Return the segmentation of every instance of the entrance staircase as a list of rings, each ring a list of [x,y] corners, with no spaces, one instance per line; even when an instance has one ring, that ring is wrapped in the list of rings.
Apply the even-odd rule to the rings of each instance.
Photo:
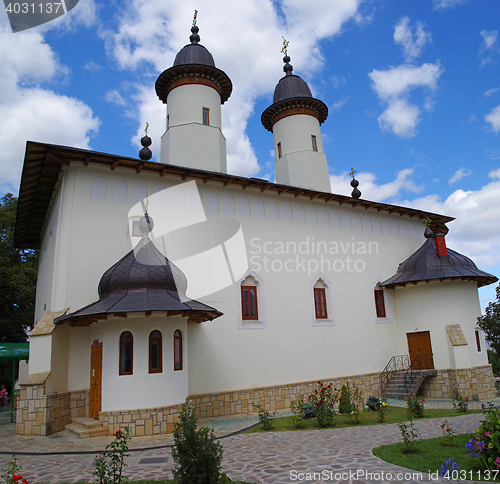
[[[76,417],[71,419],[71,423],[66,425],[65,424],[65,428],[74,434],[81,438],[88,438],[92,437],[105,436],[109,434],[107,427],[103,427],[103,423],[98,420],[92,418],[86,417]]]
[[[419,354],[410,364],[410,359],[408,355],[393,356],[379,377],[381,392],[381,397],[386,398],[403,400],[412,394],[416,394],[427,377],[437,375],[437,371],[433,367],[432,355]]]

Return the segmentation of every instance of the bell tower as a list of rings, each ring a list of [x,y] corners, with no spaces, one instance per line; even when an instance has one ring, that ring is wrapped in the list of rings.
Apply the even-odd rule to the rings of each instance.
[[[208,50],[200,44],[199,28],[196,24],[196,11],[191,31],[190,42],[179,51],[172,66],[160,74],[155,85],[156,92],[159,98],[167,107],[166,131],[161,139],[161,162],[181,166],[223,173],[227,173],[226,142],[221,130],[221,106],[229,97],[232,91],[232,83],[228,76],[221,70],[215,67],[214,59]]]

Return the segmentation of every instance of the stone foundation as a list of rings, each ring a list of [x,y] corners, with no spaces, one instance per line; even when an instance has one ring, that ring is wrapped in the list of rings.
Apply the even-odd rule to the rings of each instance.
[[[467,397],[471,400],[487,400],[495,397],[495,388],[491,365],[455,370],[452,369],[444,370],[437,370],[437,376],[426,378],[419,392],[425,397],[430,398],[457,398],[458,392],[462,397]]]

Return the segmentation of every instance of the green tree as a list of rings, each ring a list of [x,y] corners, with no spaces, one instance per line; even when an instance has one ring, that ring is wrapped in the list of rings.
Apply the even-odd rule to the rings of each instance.
[[[38,250],[26,249],[14,249],[13,244],[15,223],[17,208],[17,198],[11,194],[7,194],[0,199],[0,342],[24,342],[27,338],[26,331],[33,327],[37,272],[38,264]]]
[[[491,301],[485,311],[485,315],[478,318],[478,325],[484,332],[487,340],[490,344],[491,347],[499,356],[500,352],[500,284],[496,289],[496,301]]]

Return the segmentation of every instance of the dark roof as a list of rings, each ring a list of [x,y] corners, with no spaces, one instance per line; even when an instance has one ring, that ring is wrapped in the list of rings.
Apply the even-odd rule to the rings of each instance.
[[[190,300],[186,298],[187,281],[185,275],[157,249],[146,233],[137,246],[104,273],[98,286],[99,300],[83,308],[55,319],[55,324],[61,324],[68,321],[73,325],[77,326],[90,325],[100,320],[106,319],[109,314],[122,316],[131,312],[140,312],[167,311],[167,316],[180,315],[187,317],[189,322],[201,322],[214,319],[222,315],[218,310],[195,300]]]
[[[380,286],[391,287],[424,281],[454,279],[467,280],[476,281],[479,287],[496,282],[498,278],[488,273],[479,270],[472,260],[465,256],[447,247],[448,256],[440,256],[436,253],[435,242],[433,238],[429,238],[420,248],[407,259],[400,264],[395,275],[379,284]]]
[[[303,98],[306,97],[312,98],[313,97],[309,88],[306,82],[296,75],[285,75],[278,83],[275,88],[273,100],[273,103],[277,103],[287,99],[299,97]]]
[[[374,210],[388,214],[404,215],[421,220],[431,219],[431,228],[438,233],[447,233],[448,229],[445,224],[453,220],[453,217],[428,212],[416,209],[366,200],[335,194],[281,184],[271,183],[263,180],[161,163],[152,160],[148,161],[75,148],[28,141],[26,147],[25,157],[20,185],[14,240],[15,248],[40,248],[42,234],[49,208],[52,203],[54,194],[64,167],[74,162],[88,166],[90,163],[109,167],[112,171],[119,167],[130,169],[139,174],[143,171],[156,174],[161,178],[166,174],[177,176],[183,180],[190,179],[206,182],[212,181],[223,186],[231,184],[245,189],[250,188],[263,192],[268,190],[283,195],[292,195],[296,198],[305,197],[311,200],[316,199],[335,204]]]
[[[172,67],[163,71],[157,79],[155,86],[156,92],[160,100],[165,104],[167,101],[167,97],[173,83],[178,79],[185,78],[189,76],[202,78],[215,83],[220,94],[222,105],[230,97],[232,90],[232,82],[225,72],[215,67],[215,63],[212,55],[204,46],[198,43],[200,39],[198,27],[196,25],[191,28],[192,35],[190,37],[191,43],[184,46],[177,54]]]

